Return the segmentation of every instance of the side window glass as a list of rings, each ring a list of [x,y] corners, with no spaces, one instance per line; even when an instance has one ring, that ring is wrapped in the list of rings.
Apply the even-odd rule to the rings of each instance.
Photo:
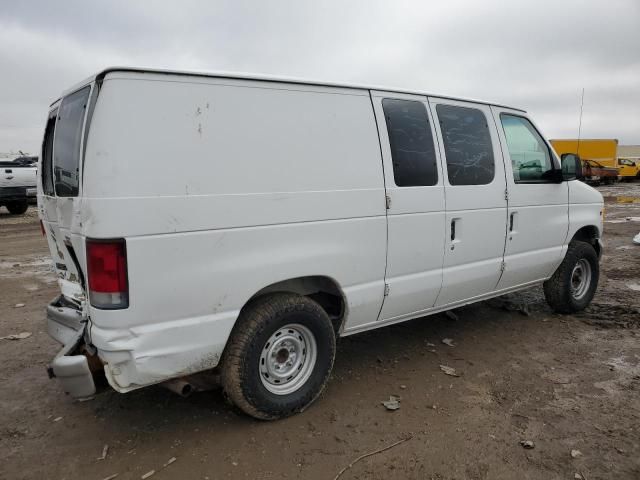
[[[484,185],[492,182],[495,174],[495,167],[492,143],[486,117],[479,109],[440,104],[436,109],[442,133],[447,165],[449,184],[454,185]]]
[[[409,186],[434,186],[438,181],[436,154],[431,130],[426,109],[423,103],[416,101],[393,99],[383,99],[382,104],[386,122],[392,157],[395,184],[400,187]]]
[[[545,183],[549,181],[549,174],[554,168],[549,149],[540,135],[526,118],[514,115],[501,114],[501,120],[511,161],[515,183]]]

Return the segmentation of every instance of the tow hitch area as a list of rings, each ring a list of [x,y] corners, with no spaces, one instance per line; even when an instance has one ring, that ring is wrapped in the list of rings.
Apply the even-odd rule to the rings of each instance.
[[[84,340],[84,335],[87,323],[79,310],[65,303],[62,299],[58,298],[47,307],[47,323],[49,332],[53,337],[64,345],[55,357],[47,370],[49,377],[59,379],[65,392],[75,398],[81,399],[94,395],[96,390],[94,381],[87,356],[79,352]]]

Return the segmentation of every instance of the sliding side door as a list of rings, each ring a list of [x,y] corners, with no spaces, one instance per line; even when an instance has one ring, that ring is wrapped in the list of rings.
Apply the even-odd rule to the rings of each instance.
[[[435,132],[426,97],[378,91],[371,91],[372,99],[380,136],[387,197],[388,241],[386,280],[386,294],[379,320],[388,320],[414,316],[433,307],[442,285],[442,267],[445,231],[445,214],[443,177],[438,151],[435,145]]]
[[[435,98],[429,98],[433,116],[437,119],[436,130],[446,169],[444,184],[446,204],[446,245],[444,253],[443,287],[435,305],[443,306],[480,297],[494,291],[502,273],[506,231],[507,207],[505,173],[498,136],[489,105]]]

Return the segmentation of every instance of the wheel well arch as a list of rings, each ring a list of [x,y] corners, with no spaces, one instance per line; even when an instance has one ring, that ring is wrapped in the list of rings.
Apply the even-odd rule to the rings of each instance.
[[[245,305],[251,302],[257,298],[272,293],[281,292],[294,293],[308,297],[315,301],[325,310],[331,321],[337,334],[341,331],[348,313],[348,305],[345,294],[336,280],[330,277],[322,275],[310,275],[282,280],[271,284],[263,288],[257,292],[249,299]]]
[[[582,227],[576,231],[571,240],[572,241],[582,241],[588,243],[592,245],[596,251],[599,257],[601,253],[601,246],[599,241],[600,237],[600,233],[598,228],[593,225],[588,225]]]

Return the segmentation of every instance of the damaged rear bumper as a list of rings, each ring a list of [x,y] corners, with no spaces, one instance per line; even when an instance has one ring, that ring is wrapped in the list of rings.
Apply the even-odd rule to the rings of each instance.
[[[47,326],[48,332],[54,339],[63,344],[62,348],[54,358],[47,370],[51,378],[55,377],[59,380],[65,392],[75,398],[84,398],[92,396],[96,391],[94,380],[89,365],[87,357],[82,354],[76,354],[80,346],[84,344],[84,338],[87,322],[81,311],[65,303],[59,297],[47,306]]]
[[[103,370],[108,382],[114,390],[123,393],[154,384],[162,383],[172,379],[181,378],[215,368],[219,363],[227,340],[239,312],[234,310],[195,317],[191,317],[165,322],[149,323],[132,327],[106,328],[98,324],[93,316],[90,331],[91,345],[95,347],[103,365]],[[103,325],[111,325],[117,322],[104,321]],[[104,318],[106,312],[100,312]]]

